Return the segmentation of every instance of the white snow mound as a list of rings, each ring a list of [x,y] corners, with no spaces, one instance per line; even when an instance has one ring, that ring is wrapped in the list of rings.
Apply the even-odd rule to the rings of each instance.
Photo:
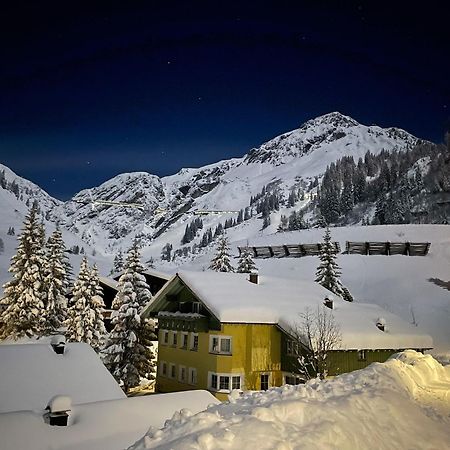
[[[235,396],[229,397],[231,402],[211,407],[197,415],[177,414],[159,431],[151,430],[129,450],[154,449],[259,449],[293,450],[298,449],[375,449],[438,449],[449,448],[450,438],[450,366],[442,366],[431,356],[409,350],[395,355],[385,363],[375,363],[364,369],[324,381],[312,380],[305,385],[274,388],[266,392],[250,393],[236,400]]]

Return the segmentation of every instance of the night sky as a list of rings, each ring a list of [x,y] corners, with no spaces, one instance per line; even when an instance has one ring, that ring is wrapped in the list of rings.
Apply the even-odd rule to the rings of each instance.
[[[182,167],[193,167],[244,154],[251,148],[316,116],[337,110],[365,124],[401,127],[419,137],[441,142],[450,122],[450,31],[449,9],[432,2],[421,2],[421,8],[415,9],[412,2],[261,2],[138,1],[102,2],[2,2],[0,9],[0,161],[21,175],[37,183],[55,197],[66,199],[81,189],[96,185],[121,172],[143,170],[162,176],[175,173]]]

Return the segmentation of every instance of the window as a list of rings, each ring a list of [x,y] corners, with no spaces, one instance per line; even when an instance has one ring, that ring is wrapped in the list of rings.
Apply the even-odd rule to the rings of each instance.
[[[217,376],[216,374],[212,374],[211,377],[211,382],[210,384],[212,389],[218,390],[217,389]]]
[[[189,368],[189,376],[188,383],[194,385],[198,384],[197,383],[197,372],[196,368]]]
[[[198,347],[199,339],[198,334],[194,333],[191,336],[191,350],[194,351],[198,351]]]
[[[169,331],[163,330],[162,333],[162,341],[163,345],[168,345],[169,343]]]
[[[167,363],[165,361],[161,361],[160,366],[160,370],[161,376],[167,377]]]
[[[221,336],[210,336],[210,352],[213,353],[224,354],[231,355],[232,348],[231,347],[231,337],[227,336],[223,337]]]
[[[268,390],[269,386],[269,374],[261,374],[260,377],[261,390]]]
[[[284,384],[294,385],[298,385],[303,383],[304,381],[302,377],[298,375],[292,374],[285,374],[284,377]]]
[[[200,302],[193,302],[192,305],[192,311],[193,313],[197,313],[199,314],[201,310],[201,306]]]
[[[170,376],[171,378],[175,378],[176,376],[176,368],[175,364],[172,364],[171,362],[170,367]]]
[[[241,377],[239,376],[232,376],[232,389],[240,389],[241,387]]]
[[[298,342],[294,341],[287,341],[287,355],[293,356],[297,356],[301,353],[300,350],[300,346]]]
[[[358,352],[358,360],[363,361],[367,360],[366,359],[366,350],[361,350],[359,351]]]
[[[230,377],[228,376],[219,376],[219,389],[222,390],[229,390],[230,381]]]
[[[187,349],[188,345],[188,333],[184,333],[184,331],[181,336],[182,339],[181,344],[181,348],[186,349]]]
[[[179,368],[179,381],[184,383],[185,381],[186,383],[186,367],[180,365]]]
[[[172,333],[172,346],[175,347],[177,346],[177,333],[178,332],[174,331]]]
[[[209,372],[209,386],[210,390],[222,392],[229,392],[233,389],[241,389],[241,375],[231,374],[218,374]]]

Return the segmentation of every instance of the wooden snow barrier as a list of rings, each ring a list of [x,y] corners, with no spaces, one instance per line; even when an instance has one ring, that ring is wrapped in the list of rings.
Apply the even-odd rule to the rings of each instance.
[[[244,250],[249,250],[252,254],[254,258],[269,258],[276,257],[274,258],[291,257],[316,256],[320,254],[322,243],[315,243],[311,244],[292,244],[273,246],[260,246],[238,247],[240,256]],[[333,242],[336,254],[341,251],[339,242]]]
[[[347,241],[345,253],[349,254],[372,255],[395,255],[418,256],[426,256],[432,243],[428,242],[372,242],[355,242]]]

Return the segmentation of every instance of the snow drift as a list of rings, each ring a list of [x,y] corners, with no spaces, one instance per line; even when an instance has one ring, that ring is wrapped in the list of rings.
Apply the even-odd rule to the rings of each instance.
[[[272,449],[283,450],[306,449],[439,449],[448,448],[450,440],[450,366],[442,366],[431,356],[409,350],[395,355],[385,363],[375,363],[364,369],[324,381],[313,380],[305,385],[274,388],[266,392],[249,393],[241,397],[231,395],[229,403],[214,406],[194,416],[186,409],[177,414],[160,430],[150,429],[148,433],[129,450],[139,450],[152,448],[165,449]]]

